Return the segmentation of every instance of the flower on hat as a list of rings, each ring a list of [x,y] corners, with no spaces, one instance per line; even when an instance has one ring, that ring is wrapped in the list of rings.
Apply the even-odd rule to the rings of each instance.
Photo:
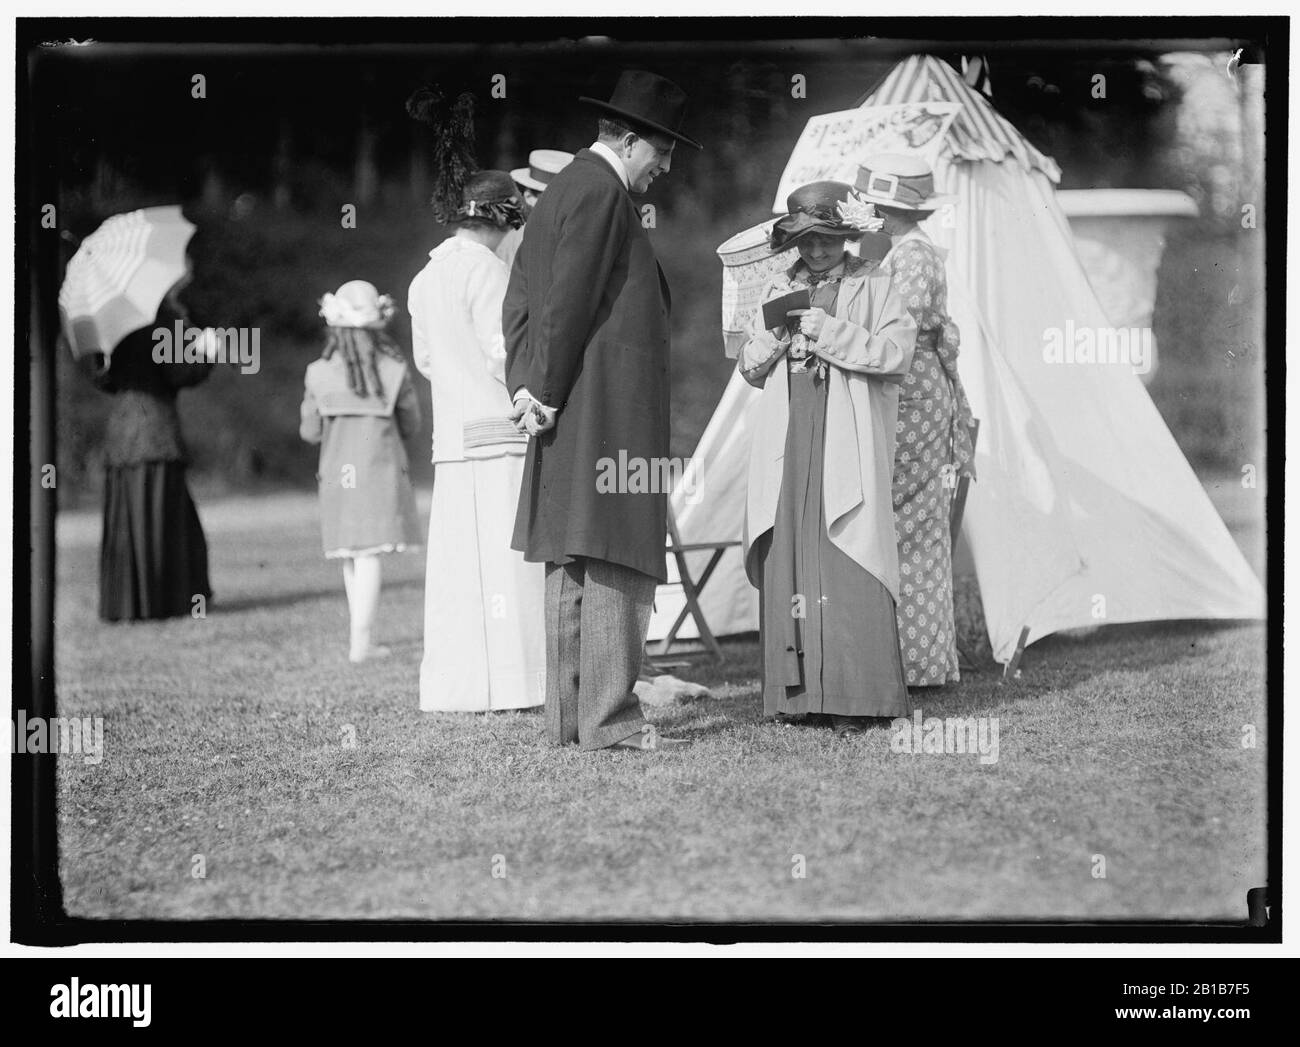
[[[850,193],[849,198],[838,205],[838,211],[840,218],[860,231],[867,232],[879,232],[884,226],[883,220],[876,213],[875,207],[861,198],[855,193]]]

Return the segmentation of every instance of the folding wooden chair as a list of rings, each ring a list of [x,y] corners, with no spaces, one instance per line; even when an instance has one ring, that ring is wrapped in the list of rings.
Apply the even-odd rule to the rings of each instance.
[[[678,633],[688,616],[694,620],[701,642],[719,663],[726,661],[721,648],[711,631],[699,604],[699,595],[707,583],[726,550],[743,544],[738,540],[689,543],[682,543],[671,502],[668,507],[667,522],[671,543],[667,549],[674,557],[685,600],[685,604],[665,636],[650,655],[650,659],[661,659],[669,656]],[[693,578],[687,563],[686,555],[711,549],[712,553],[698,580]]]

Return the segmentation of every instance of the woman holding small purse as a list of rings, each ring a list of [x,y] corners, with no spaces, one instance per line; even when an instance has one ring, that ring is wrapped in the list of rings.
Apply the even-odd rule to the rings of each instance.
[[[420,708],[427,711],[491,711],[542,706],[545,695],[544,571],[541,564],[529,563],[510,545],[528,441],[510,419],[512,404],[506,385],[502,308],[509,272],[494,252],[507,231],[522,224],[523,213],[513,181],[506,172],[488,170],[470,173],[452,196],[434,201],[440,220],[454,228],[454,234],[436,247],[409,289],[415,364],[432,386],[434,478],[426,575],[424,652],[420,677]]]
[[[776,329],[766,329],[760,308],[738,362],[742,376],[763,391],[754,411],[744,542],[747,574],[759,591],[764,712],[779,719],[825,713],[840,738],[862,732],[870,718],[906,715],[908,707],[897,634],[898,563],[890,491],[899,383],[911,365],[916,326],[885,275],[845,250],[845,242],[880,226],[870,208],[856,204],[846,183],[818,182],[798,188],[788,199],[788,214],[774,225],[770,241],[774,253],[798,247],[798,260],[771,280],[760,296],[765,303],[805,290],[810,304]]]

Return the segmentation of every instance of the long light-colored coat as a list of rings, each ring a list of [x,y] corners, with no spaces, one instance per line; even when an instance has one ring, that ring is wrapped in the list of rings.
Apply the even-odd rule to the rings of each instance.
[[[429,261],[412,282],[407,297],[412,326],[413,356],[417,368],[431,382],[433,425],[433,460],[435,464],[508,454],[523,456],[526,442],[509,420],[512,404],[505,382],[506,351],[501,326],[501,306],[506,292],[508,269],[485,244],[454,235],[430,252]]]
[[[841,281],[834,317],[829,315],[810,353],[829,364],[825,432],[824,479],[825,512],[830,540],[877,579],[898,599],[899,571],[891,492],[898,404],[898,384],[911,366],[916,335],[916,324],[895,292],[889,274],[859,269]],[[788,344],[762,327],[762,309],[758,310],[738,362],[745,379],[763,390],[754,410],[744,534],[745,567],[752,585],[761,584],[761,567],[754,553],[758,539],[773,527],[781,487],[789,412]],[[766,302],[805,285],[783,271],[771,280],[760,297]]]
[[[409,296],[415,363],[432,384],[434,477],[426,565],[424,647],[420,673],[420,709],[430,711],[482,711],[539,706],[544,701],[546,657],[543,566],[529,563],[509,546],[524,470],[525,439],[509,420],[512,402],[505,383],[506,353],[500,315],[508,281],[506,266],[483,244],[455,235],[432,250],[428,263],[411,284]]]

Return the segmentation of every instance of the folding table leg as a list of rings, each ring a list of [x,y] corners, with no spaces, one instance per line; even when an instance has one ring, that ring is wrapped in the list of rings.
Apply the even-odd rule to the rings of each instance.
[[[698,601],[699,590],[686,568],[684,554],[677,554],[681,578],[689,612],[694,619],[701,638],[719,663],[725,662],[725,658],[717,641],[710,630]],[[701,576],[700,588],[706,582],[721,556],[724,550],[718,549],[713,552],[709,563]]]
[[[688,614],[694,619],[702,642],[706,645],[718,662],[725,662],[725,658],[717,641],[709,628],[698,601],[698,594],[713,572],[725,551],[725,547],[714,550],[708,563],[702,573],[698,584],[692,579],[685,561],[685,554],[674,553],[686,604],[679,613],[671,627],[659,645],[657,655],[668,655]]]

